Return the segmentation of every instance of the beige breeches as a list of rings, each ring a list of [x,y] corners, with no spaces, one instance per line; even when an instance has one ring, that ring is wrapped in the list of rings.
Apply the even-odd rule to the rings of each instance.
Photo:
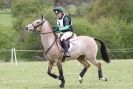
[[[59,32],[58,37],[62,34],[64,35],[60,37],[62,38],[60,40],[62,41],[64,38],[65,40],[72,36],[73,32],[69,31],[64,33],[60,33]]]

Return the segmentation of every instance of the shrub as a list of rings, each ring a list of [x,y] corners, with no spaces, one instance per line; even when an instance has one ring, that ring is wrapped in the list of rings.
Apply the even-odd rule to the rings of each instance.
[[[51,11],[53,11],[52,2],[51,2],[44,0],[28,0],[30,1],[24,0],[14,0],[13,3],[12,8],[12,12],[13,16],[17,17],[16,18],[16,22],[14,23],[14,27],[18,33],[19,35],[19,39],[17,45],[17,49],[23,49],[27,50],[25,49],[36,50],[43,49],[41,43],[40,39],[40,35],[35,33],[36,34],[32,34],[22,31],[23,30],[24,30],[26,25],[37,19],[39,19],[41,15],[44,15],[47,20],[51,23],[53,23],[53,20],[51,20],[55,17],[52,15],[55,14]],[[43,55],[40,53],[30,53],[30,54],[26,52],[21,52],[23,53],[19,53],[19,56],[22,58],[27,58],[27,57],[29,58],[35,55]],[[53,13],[53,14],[49,14],[52,13]]]
[[[0,59],[3,60],[8,61],[8,60],[10,57],[10,52],[9,52],[4,51],[8,49],[9,50],[13,47],[15,47],[17,39],[17,35],[16,31],[8,27],[4,26],[1,25],[0,28],[0,50],[1,48],[0,56],[1,58]]]

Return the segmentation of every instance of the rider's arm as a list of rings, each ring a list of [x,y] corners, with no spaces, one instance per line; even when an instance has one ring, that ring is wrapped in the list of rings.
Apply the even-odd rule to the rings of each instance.
[[[70,25],[66,25],[66,26],[59,27],[60,32],[61,31],[64,31],[69,29]]]
[[[52,27],[53,31],[55,32],[59,32],[59,27],[55,25],[55,26]]]
[[[71,26],[70,23],[71,19],[66,16],[65,18],[64,16],[64,24],[63,22],[64,26],[60,27],[59,28],[60,31],[67,31],[70,27]]]

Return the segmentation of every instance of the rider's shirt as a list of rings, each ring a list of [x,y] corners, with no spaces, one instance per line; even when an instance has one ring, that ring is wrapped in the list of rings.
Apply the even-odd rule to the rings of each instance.
[[[64,14],[61,18],[57,20],[57,26],[59,27],[59,31],[62,32],[73,31],[71,19],[70,17]]]
[[[57,22],[57,26],[59,27],[64,26],[63,21],[65,15],[63,15],[62,18],[58,19]]]

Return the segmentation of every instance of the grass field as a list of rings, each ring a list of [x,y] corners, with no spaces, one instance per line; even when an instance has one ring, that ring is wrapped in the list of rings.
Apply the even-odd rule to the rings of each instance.
[[[14,18],[12,17],[10,13],[0,13],[0,25],[5,26],[12,27]]]
[[[82,68],[82,65],[78,65],[76,61],[70,61],[63,64],[64,66],[64,74],[66,82],[65,87],[64,89],[133,89],[133,60],[119,60],[115,61],[111,61],[113,62],[109,64],[107,64],[102,61],[104,73],[108,80],[107,82],[101,81],[99,81],[97,75],[97,71],[96,67],[92,65],[88,71],[87,72],[84,78],[84,82],[81,84],[79,84],[78,79],[78,74]],[[47,75],[47,62],[21,62],[16,66],[15,64],[7,63],[0,63],[0,89],[59,89],[59,87],[58,86],[60,82],[59,81],[52,78]],[[53,69],[54,74],[55,73],[59,73],[57,71],[56,65]]]

